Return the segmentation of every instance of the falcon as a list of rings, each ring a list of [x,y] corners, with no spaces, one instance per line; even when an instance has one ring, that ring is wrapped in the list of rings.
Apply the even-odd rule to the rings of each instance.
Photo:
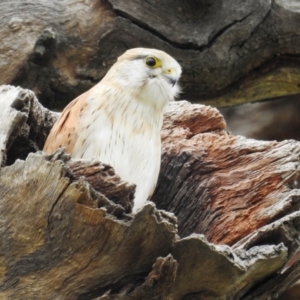
[[[135,48],[126,51],[111,68],[100,82],[89,90],[72,101],[63,111],[51,130],[43,150],[47,153],[53,153],[58,147],[66,147],[66,153],[70,153],[72,157],[80,159],[90,159],[95,158],[104,163],[111,165],[122,179],[136,185],[133,213],[136,213],[153,194],[159,174],[161,159],[161,140],[160,135],[163,119],[163,111],[168,102],[174,100],[179,91],[178,81],[181,74],[181,68],[178,62],[165,52],[155,49]]]

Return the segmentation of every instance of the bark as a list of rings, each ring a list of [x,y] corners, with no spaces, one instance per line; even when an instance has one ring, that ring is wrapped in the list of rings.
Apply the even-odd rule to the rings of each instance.
[[[58,114],[47,109],[40,105],[33,92],[29,90],[25,90],[18,87],[16,88],[12,86],[0,86],[0,93],[1,103],[0,118],[1,122],[0,131],[0,165],[10,164],[15,161],[16,158],[26,158],[28,154],[33,151],[36,151],[42,147],[49,132],[54,123],[57,118]]]
[[[197,105],[191,106],[189,102],[180,101],[169,107],[165,117],[165,125],[162,132],[163,149],[162,160],[162,167],[158,185],[152,200],[156,203],[158,208],[174,212],[178,218],[179,234],[185,237],[193,232],[204,233],[211,242],[219,243],[232,244],[243,236],[276,219],[290,211],[298,209],[297,200],[300,194],[298,189],[293,188],[293,182],[299,175],[299,157],[300,153],[299,142],[291,140],[279,142],[274,141],[270,142],[247,139],[241,136],[234,136],[224,130],[225,124],[223,119],[216,109],[207,106]]]
[[[160,1],[155,0],[143,1],[92,0],[38,1],[27,0],[14,2],[3,0],[0,4],[0,10],[2,14],[0,30],[1,43],[0,48],[1,61],[0,70],[0,84],[13,84],[32,89],[44,105],[51,108],[62,108],[70,101],[100,80],[119,55],[127,49],[140,46],[162,49],[174,56],[181,64],[184,70],[181,82],[187,99],[211,105],[226,106],[242,103],[292,95],[299,95],[299,62],[300,46],[299,23],[300,17],[298,4],[293,1],[273,0],[250,0],[241,2],[236,0],[214,1],[201,0],[193,1],[168,0]]]
[[[31,91],[4,85],[0,93],[0,108],[1,148],[8,159],[2,161],[0,172],[0,296],[4,299],[103,299],[109,300],[126,299],[189,299],[274,299],[299,279],[300,228],[299,191],[293,184],[299,173],[300,143],[295,141],[273,142],[262,142],[231,135],[226,129],[226,125],[222,117],[216,109],[183,101],[171,103],[166,113],[162,134],[163,147],[161,171],[157,188],[152,199],[160,210],[150,201],[135,215],[129,213],[135,187],[121,180],[111,167],[94,160],[88,161],[74,160],[60,148],[51,156],[27,147],[30,143],[40,148],[58,115],[41,106]]]

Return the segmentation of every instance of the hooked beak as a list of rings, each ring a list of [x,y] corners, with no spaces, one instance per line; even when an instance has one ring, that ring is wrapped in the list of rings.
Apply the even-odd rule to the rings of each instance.
[[[164,75],[164,77],[167,81],[168,83],[172,85],[173,88],[174,86],[177,82],[177,80],[170,76],[166,75]]]
[[[174,86],[177,82],[177,80],[170,78],[170,82],[172,86],[173,88]]]

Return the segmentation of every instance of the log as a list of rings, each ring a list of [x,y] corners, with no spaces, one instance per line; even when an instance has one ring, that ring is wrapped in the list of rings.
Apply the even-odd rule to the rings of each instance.
[[[161,170],[158,184],[152,201],[156,203],[158,208],[174,212],[178,218],[179,232],[180,236],[187,236],[193,232],[204,233],[210,242],[232,244],[242,237],[287,213],[298,209],[293,204],[300,195],[299,190],[292,185],[299,175],[299,159],[300,153],[299,142],[291,140],[279,142],[270,142],[247,139],[241,136],[234,136],[225,131],[225,121],[216,109],[201,105],[192,105],[188,102],[180,101],[172,104],[168,109],[165,116],[165,122],[162,132],[163,149]]]
[[[36,151],[42,147],[50,130],[57,118],[58,114],[47,109],[40,105],[40,104],[32,91],[11,86],[0,86],[1,109],[0,114],[1,125],[0,130],[0,165],[10,164],[15,161],[16,157],[25,159],[30,152]]]
[[[300,90],[299,84],[300,70],[299,58],[300,50],[299,28],[300,12],[298,5],[295,1],[271,0],[254,0],[243,2],[235,0],[211,1],[150,0],[146,1],[131,0],[125,1],[108,0],[94,1],[78,0],[53,1],[49,2],[28,0],[12,2],[8,0],[3,0],[0,4],[2,15],[0,30],[1,46],[0,84],[15,84],[33,90],[43,104],[50,108],[61,108],[80,94],[87,90],[102,78],[119,55],[129,48],[141,46],[162,49],[176,58],[181,64],[184,70],[181,82],[186,98],[201,103],[219,106],[225,106],[299,94]]]
[[[166,220],[158,222],[161,217],[150,203],[132,220],[104,206],[100,194],[91,191],[86,181],[82,179],[73,182],[67,176],[67,172],[62,161],[57,160],[49,162],[44,155],[30,154],[25,161],[18,161],[12,166],[1,169],[0,177],[1,187],[1,238],[2,242],[0,247],[1,259],[1,283],[0,287],[2,299],[75,299],[82,295],[97,289],[99,294],[105,292],[113,287],[117,288],[130,281],[141,276],[146,275],[156,257],[167,255],[170,250],[175,233],[174,225]],[[7,191],[18,183],[18,189]],[[13,186],[11,180],[14,176]]]
[[[226,125],[223,118],[215,108],[183,101],[171,102],[166,112],[162,135],[163,146],[161,171],[156,191],[152,199],[135,215],[129,213],[135,187],[123,181],[111,167],[94,160],[88,161],[74,160],[61,149],[50,155],[23,148],[17,152],[21,135],[24,145],[33,143],[40,148],[58,114],[41,107],[33,92],[17,87],[5,86],[0,88],[0,112],[10,112],[1,115],[0,121],[2,148],[10,160],[3,160],[0,172],[0,299],[103,299],[107,300],[128,299],[245,299],[274,299],[299,279],[300,228],[299,191],[293,183],[299,173],[300,143],[295,141],[273,142],[261,142],[233,135],[226,131]]]

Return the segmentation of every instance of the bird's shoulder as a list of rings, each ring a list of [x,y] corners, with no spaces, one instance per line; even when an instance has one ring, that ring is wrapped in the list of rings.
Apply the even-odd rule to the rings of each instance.
[[[86,92],[78,97],[68,104],[68,105],[63,111],[51,130],[49,135],[47,139],[43,150],[48,153],[54,152],[57,148],[62,147],[66,147],[66,151],[71,154],[73,146],[76,140],[76,134],[77,128],[80,123],[80,120],[86,111],[88,106],[87,100],[89,96],[89,92]]]

